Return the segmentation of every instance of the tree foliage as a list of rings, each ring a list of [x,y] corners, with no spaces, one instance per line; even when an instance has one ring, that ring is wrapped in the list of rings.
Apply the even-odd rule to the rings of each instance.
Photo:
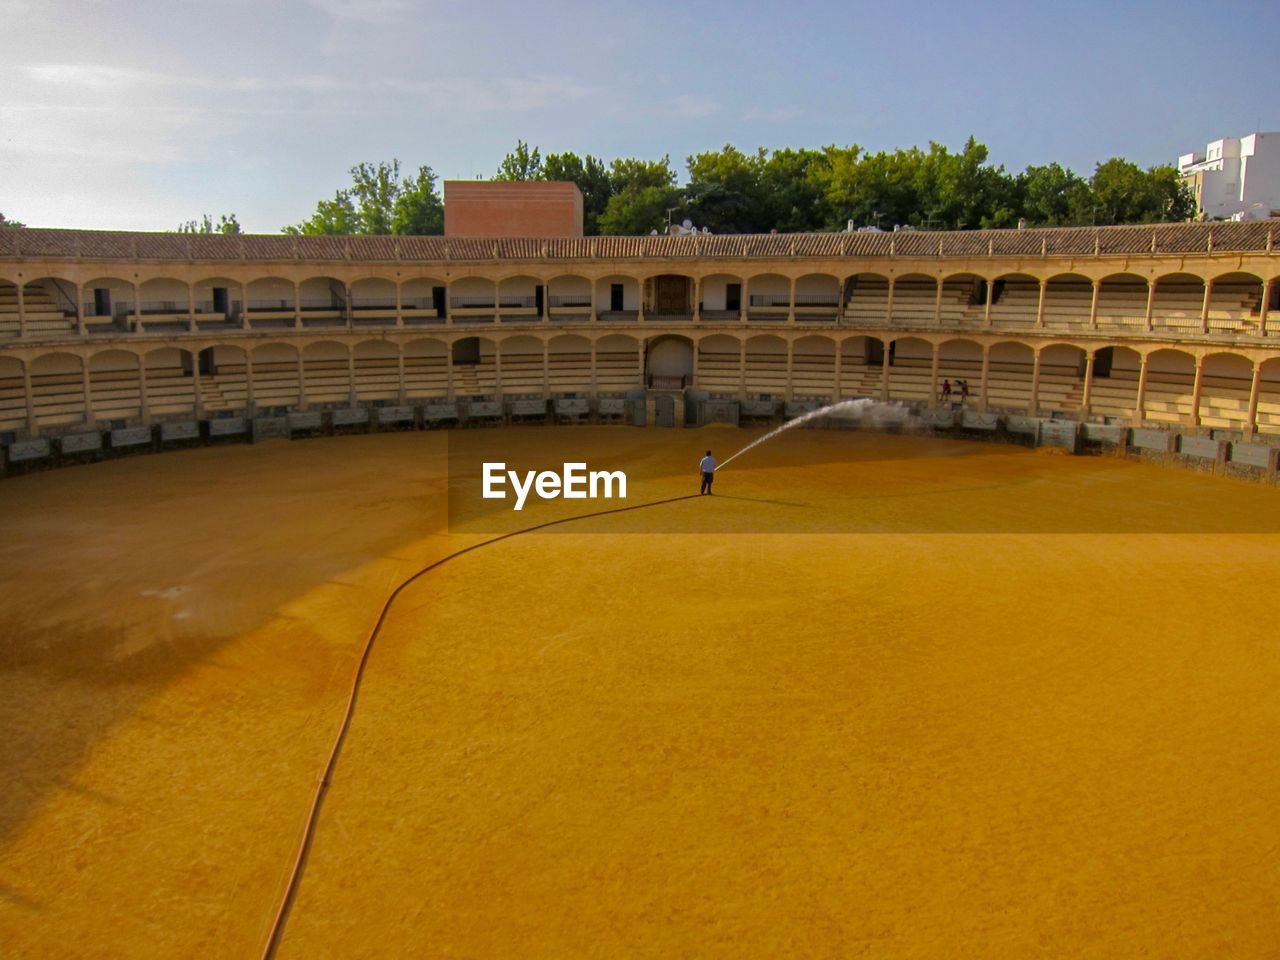
[[[19,221],[7,219],[3,213],[0,213],[0,229],[7,228],[21,228],[25,226],[25,224]]]
[[[970,136],[958,152],[938,143],[873,153],[857,145],[744,151],[731,144],[686,158],[687,182],[681,187],[669,159],[618,158],[611,161],[571,152],[543,153],[521,139],[499,164],[495,181],[572,181],[583,193],[585,234],[637,235],[665,229],[670,218],[687,218],[715,233],[842,231],[851,220],[856,227],[944,229],[969,229],[1014,226],[1021,218],[1038,227],[1188,220],[1195,212],[1194,199],[1169,165],[1144,169],[1119,157],[1100,163],[1088,179],[1057,163],[1029,166],[1018,174],[990,162],[986,146]],[[415,178],[400,180],[399,161],[351,167],[352,185],[318,204],[314,216],[286,232],[354,234],[362,233],[439,234],[443,227],[443,207],[431,167],[423,166]]]
[[[243,232],[234,213],[220,215],[216,224],[208,213],[202,215],[200,221],[188,220],[179,225],[177,233],[237,235]]]
[[[400,179],[400,160],[394,159],[389,162],[361,163],[350,168],[351,186],[335,192],[334,199],[320,201],[313,216],[302,223],[284,228],[284,233],[296,235],[354,235],[439,234],[443,232],[443,205],[436,187],[436,176],[429,166],[421,166],[413,178]]]

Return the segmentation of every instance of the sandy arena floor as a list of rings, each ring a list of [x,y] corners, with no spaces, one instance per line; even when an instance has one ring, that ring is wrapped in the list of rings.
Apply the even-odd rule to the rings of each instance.
[[[421,579],[394,605],[375,650],[279,956],[285,957],[1275,957],[1280,937],[1280,632],[1280,490],[1125,462],[952,441],[799,430],[751,452],[717,479],[716,496],[568,524],[473,551]],[[389,589],[427,562],[501,531],[612,505],[588,501],[533,503],[519,515],[467,500],[457,480],[449,526],[447,460],[498,454],[512,464],[577,457],[631,474],[631,503],[696,492],[695,464],[708,443],[724,456],[761,432],[640,430],[616,426],[387,435],[191,450],[0,481],[0,956],[41,958],[254,957],[262,950],[361,648]]]

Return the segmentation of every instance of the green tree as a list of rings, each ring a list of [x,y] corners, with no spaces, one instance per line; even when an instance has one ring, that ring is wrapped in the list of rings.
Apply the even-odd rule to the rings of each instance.
[[[525,181],[545,179],[542,175],[542,162],[539,151],[536,145],[531,152],[527,143],[519,139],[515,150],[507,154],[500,164],[498,170],[492,179],[498,181]]]
[[[1180,182],[1176,170],[1168,166],[1156,166],[1144,171],[1135,164],[1122,158],[1112,158],[1097,165],[1091,184],[1097,208],[1097,223],[1141,223],[1174,221],[1188,219],[1195,210],[1194,198]]]
[[[609,169],[602,160],[590,155],[580,158],[574,152],[549,154],[543,159],[540,178],[547,181],[573,181],[583,193],[584,218],[584,232],[587,236],[600,234],[599,220],[607,208],[609,200],[614,191]]]
[[[1018,177],[1023,214],[1031,224],[1041,226],[1065,226],[1089,223],[1094,202],[1092,190],[1088,182],[1072,171],[1055,162],[1040,166],[1030,166]]]
[[[697,154],[686,159],[690,178],[684,192],[692,218],[699,227],[705,227],[716,233],[744,233],[765,231],[772,226],[771,211],[761,191],[761,172],[766,160],[766,151],[761,147],[755,155],[745,154],[732,145],[726,145],[722,150]]]
[[[177,233],[237,235],[243,232],[238,222],[235,214],[225,215],[220,215],[216,225],[209,214],[204,214],[200,221],[193,220],[185,221],[177,227]]]
[[[0,228],[21,228],[25,226],[24,223],[14,220],[7,219],[3,213],[0,213]]]
[[[296,235],[374,235],[432,233],[443,233],[443,209],[436,187],[436,177],[429,166],[422,166],[415,177],[401,181],[399,160],[374,164],[361,163],[349,169],[353,181],[350,187],[336,191],[333,200],[319,202],[313,216],[302,223],[284,228],[284,233]]]
[[[665,228],[668,210],[683,206],[681,193],[675,185],[676,176],[667,156],[660,161],[647,161],[635,159],[615,159],[610,165],[610,177],[614,191],[599,222],[601,233],[609,235],[636,235],[649,234],[652,230]]]
[[[791,149],[775,150],[761,167],[759,177],[759,197],[767,209],[766,224],[768,228],[786,232],[808,232],[822,229],[828,221],[824,198],[814,178],[814,173],[822,158],[822,152],[810,149]]]

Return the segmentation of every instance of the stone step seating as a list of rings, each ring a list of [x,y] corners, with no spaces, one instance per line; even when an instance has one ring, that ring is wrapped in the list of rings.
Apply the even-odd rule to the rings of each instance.
[[[135,369],[90,370],[90,396],[94,417],[98,419],[126,419],[141,414],[140,379],[139,371]]]
[[[362,358],[356,357],[354,364],[356,398],[361,401],[384,400],[397,400],[399,395],[399,376],[397,359],[393,357]]]
[[[638,356],[636,350],[621,350],[611,351],[597,348],[597,389],[606,392],[619,392],[637,387],[642,379]]]
[[[297,403],[299,399],[298,365],[296,361],[285,361],[265,362],[256,360],[253,364],[253,393],[255,404],[260,407],[273,406],[289,406]]]
[[[345,403],[350,400],[350,376],[347,359],[306,359],[303,364],[303,375],[305,393],[308,403],[326,404]]]
[[[404,363],[406,396],[418,398],[443,396],[447,394],[448,384],[447,360],[444,354],[438,355],[406,355]],[[455,381],[458,373],[458,367],[455,371]]]
[[[591,388],[591,356],[588,351],[574,353],[566,352],[551,353],[549,358],[548,383],[552,393],[570,393],[589,392]]]
[[[165,367],[163,368],[148,368],[146,372],[146,384],[148,404],[152,413],[158,415],[190,413],[194,408],[194,379],[180,368]]]
[[[27,284],[23,290],[23,312],[26,323],[26,336],[31,337],[59,337],[74,336],[76,332],[76,320],[68,318],[42,284]],[[18,316],[17,287],[12,284],[0,284],[0,339],[16,339],[21,331]]]
[[[542,353],[535,354],[513,353],[504,353],[502,357],[502,383],[504,391],[515,393],[541,392],[544,386],[543,363]]]
[[[78,371],[69,373],[33,374],[31,378],[32,388],[32,404],[39,425],[60,425],[80,423],[85,419],[84,387],[82,374]]]

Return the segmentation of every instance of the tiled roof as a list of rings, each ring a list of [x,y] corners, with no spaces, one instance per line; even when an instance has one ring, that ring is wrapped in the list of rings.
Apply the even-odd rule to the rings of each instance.
[[[199,260],[398,262],[468,262],[617,259],[747,259],[863,257],[959,257],[1124,254],[1231,252],[1265,252],[1274,249],[1280,221],[1266,221],[1043,229],[802,234],[480,239],[415,236],[359,236],[203,235],[24,228],[0,230],[0,258],[65,258],[143,260]]]

